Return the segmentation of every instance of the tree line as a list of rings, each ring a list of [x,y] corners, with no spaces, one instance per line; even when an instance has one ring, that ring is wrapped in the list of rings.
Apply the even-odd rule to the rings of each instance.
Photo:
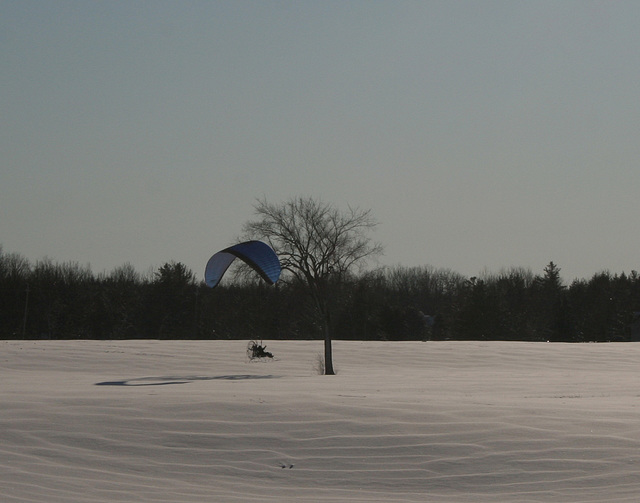
[[[241,276],[214,289],[207,288],[188,267],[179,262],[168,262],[147,275],[140,274],[129,264],[99,275],[76,263],[58,263],[45,259],[33,263],[17,253],[4,253],[0,248],[0,338],[100,339],[323,339],[324,322],[303,291],[304,285],[294,279],[272,286]],[[628,341],[636,337],[640,304],[640,277],[637,272],[615,274],[600,272],[590,278],[563,285],[558,266],[551,261],[539,275],[519,267],[469,278],[452,271],[430,267],[389,267],[351,274],[328,286],[333,338],[338,339],[367,340],[491,340],[581,342]]]

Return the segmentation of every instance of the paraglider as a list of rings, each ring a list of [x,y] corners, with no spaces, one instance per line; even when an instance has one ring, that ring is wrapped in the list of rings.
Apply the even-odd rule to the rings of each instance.
[[[270,246],[260,241],[248,241],[231,246],[218,252],[211,257],[207,263],[205,271],[205,281],[206,285],[212,288],[216,287],[228,268],[235,259],[239,258],[250,266],[269,284],[273,284],[279,279],[281,271],[281,266],[278,257]]]

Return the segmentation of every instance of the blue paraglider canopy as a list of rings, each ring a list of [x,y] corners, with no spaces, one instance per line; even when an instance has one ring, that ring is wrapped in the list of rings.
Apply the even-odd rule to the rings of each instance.
[[[281,271],[281,266],[278,257],[270,246],[260,241],[248,241],[231,246],[218,252],[211,257],[206,265],[205,274],[205,283],[212,288],[216,287],[228,268],[235,259],[239,258],[250,266],[269,284],[274,284],[279,278]]]

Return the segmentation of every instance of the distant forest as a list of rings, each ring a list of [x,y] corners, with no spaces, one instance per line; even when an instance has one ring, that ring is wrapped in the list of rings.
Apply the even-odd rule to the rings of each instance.
[[[56,263],[46,259],[32,264],[17,253],[4,254],[0,248],[0,338],[10,339],[322,339],[319,325],[299,286],[291,282],[279,282],[276,287],[245,279],[209,289],[181,262],[167,263],[145,277],[126,264],[107,274],[94,275],[89,268],[73,263]],[[558,266],[551,262],[537,275],[528,270],[516,268],[477,277],[466,277],[451,271],[429,267],[398,267],[378,269],[355,276],[335,287],[332,321],[337,339],[366,340],[489,340],[579,342],[629,341],[638,339],[638,312],[640,308],[640,277],[635,270],[628,274],[597,273],[590,279],[563,284]]]

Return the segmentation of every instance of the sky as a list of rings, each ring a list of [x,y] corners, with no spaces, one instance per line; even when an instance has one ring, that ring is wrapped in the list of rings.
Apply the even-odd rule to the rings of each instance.
[[[540,275],[551,260],[559,266],[565,283],[603,271],[618,273],[640,269],[638,204],[640,197],[640,1],[402,1],[62,1],[0,0],[0,244],[4,253],[18,253],[32,261],[76,262],[102,274],[129,263],[142,273],[170,261],[182,262],[202,278],[206,261],[215,252],[236,242],[260,198],[276,204],[298,196],[317,198],[341,208],[369,209],[380,224],[370,236],[386,249],[378,265],[443,268],[470,276],[522,266]]]

